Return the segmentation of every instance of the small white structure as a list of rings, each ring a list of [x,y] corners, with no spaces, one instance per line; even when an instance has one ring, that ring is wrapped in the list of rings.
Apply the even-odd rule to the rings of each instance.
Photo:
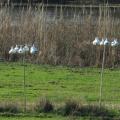
[[[110,45],[110,43],[107,38],[106,38],[104,42],[105,47],[106,45]]]
[[[24,52],[29,52],[29,48],[27,44],[23,47]]]
[[[35,47],[34,43],[30,49],[30,53],[32,54],[36,54],[38,51],[39,50]]]
[[[24,53],[24,49],[23,49],[22,45],[21,45],[18,51],[19,54],[23,54]]]
[[[100,45],[100,41],[98,37],[97,36],[93,42],[93,45]]]
[[[105,41],[103,37],[102,40],[100,43],[101,46],[104,45],[104,41]]]
[[[30,44],[29,47],[26,43],[25,45],[16,45],[14,49],[13,45],[9,51],[9,54],[17,54],[15,53],[20,54],[22,54],[30,52],[30,54],[34,54],[38,53],[38,50],[33,43],[32,47]],[[20,46],[20,47],[19,48],[19,46]],[[31,46],[31,47],[30,48],[30,46]]]
[[[18,53],[19,48],[17,44],[15,48],[14,47],[14,52],[17,53]]]
[[[115,39],[111,42],[111,46],[114,47],[119,45],[119,43],[117,39]]]
[[[14,54],[15,52],[13,47],[13,45],[9,51],[9,54]]]

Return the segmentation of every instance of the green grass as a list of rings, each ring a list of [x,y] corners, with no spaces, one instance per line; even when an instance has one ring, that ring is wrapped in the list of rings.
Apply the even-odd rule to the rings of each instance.
[[[68,117],[54,116],[50,116],[48,117],[0,117],[0,120],[103,120],[101,118],[97,118],[83,117]]]
[[[45,97],[57,103],[60,103],[65,101],[69,99],[75,99],[80,101],[84,103],[98,102],[99,98],[99,91],[100,77],[100,73],[101,69],[97,68],[75,68],[59,66],[41,65],[39,65],[27,64],[26,69],[26,88],[27,102],[33,102],[39,99],[40,98]],[[24,97],[23,82],[23,66],[19,63],[0,63],[0,99],[1,101],[5,100],[6,101],[10,100],[19,101],[23,101]],[[109,69],[105,69],[104,79],[103,84],[103,94],[102,98],[103,102],[110,104],[119,104],[120,102],[120,70],[118,69],[111,70]]]
[[[0,120],[67,120],[63,117],[57,116],[52,117],[54,116],[49,116],[51,117],[0,117]]]
[[[1,120],[65,120],[65,119],[61,117],[57,117],[47,118],[43,118],[37,117],[39,118],[35,117],[0,117]]]
[[[79,102],[86,103],[98,103],[99,97],[100,71],[102,70],[99,68],[82,68],[76,67],[55,66],[47,65],[27,64],[25,70],[26,68],[26,86],[27,104],[32,102],[36,102],[39,98],[47,98],[56,103],[63,103],[67,100],[72,99],[78,100]],[[24,102],[24,90],[23,83],[24,78],[23,76],[24,72],[24,68],[22,64],[20,63],[11,63],[3,62],[5,63],[0,63],[0,101],[4,102],[5,101],[14,101],[22,103]],[[102,102],[107,104],[110,105],[116,105],[120,104],[120,70],[118,69],[111,70],[109,69],[105,69],[103,85],[103,89]],[[30,117],[31,116],[22,117],[22,115],[18,117],[16,116],[12,117],[2,116],[1,115],[0,120],[53,120],[90,120],[90,118],[86,117],[75,117],[77,118],[71,117],[64,117],[57,115],[51,115],[47,114],[39,117],[33,117],[34,115]],[[96,120],[101,120],[98,118],[93,118]]]

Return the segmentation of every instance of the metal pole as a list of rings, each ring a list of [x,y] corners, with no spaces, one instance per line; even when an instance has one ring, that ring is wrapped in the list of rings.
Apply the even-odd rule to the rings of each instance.
[[[106,46],[104,44],[103,56],[102,65],[101,74],[100,87],[100,94],[99,101],[99,105],[101,108],[102,98],[103,86],[103,80],[104,70],[105,58]]]
[[[100,83],[100,87],[99,100],[99,105],[101,108],[102,101],[103,87],[103,80],[104,70],[105,58],[106,46],[104,44],[103,53],[102,65],[101,72],[101,76]],[[105,17],[106,18],[105,14],[106,12],[104,8],[104,20],[106,23],[105,19],[106,21]],[[104,29],[104,36],[106,36],[106,26]],[[105,0],[104,1],[104,6],[105,4]],[[104,7],[105,9],[105,6]]]
[[[25,67],[25,54],[24,52],[23,59],[23,70],[24,68],[23,72],[23,76],[24,82],[23,80],[24,88],[24,114],[26,111],[26,79],[25,75],[26,77],[25,70],[26,70]]]

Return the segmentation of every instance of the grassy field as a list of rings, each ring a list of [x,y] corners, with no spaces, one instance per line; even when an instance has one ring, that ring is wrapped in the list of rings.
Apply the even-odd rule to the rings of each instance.
[[[37,117],[39,118],[35,117],[0,117],[1,120],[65,120],[65,119],[61,117],[57,117],[45,118],[41,118]]]
[[[101,118],[97,118],[93,117],[89,118],[91,117],[71,117],[73,116],[65,117],[58,116],[54,115],[56,116],[41,117],[3,117],[5,116],[1,117],[0,116],[0,120],[104,120]]]
[[[59,116],[49,116],[47,117],[0,117],[1,120],[68,120],[67,116],[66,118]],[[75,119],[77,120],[77,118]],[[83,118],[82,120],[84,120]]]
[[[73,116],[66,116],[68,117],[64,116],[57,115],[47,114],[49,115],[37,116],[35,117],[30,115],[28,116],[22,116],[24,115],[18,116],[0,116],[0,120],[119,120],[119,117],[115,117],[114,119],[108,117],[108,118],[99,117],[91,116],[83,116],[85,117],[79,116],[81,117]]]
[[[27,63],[25,69],[26,87],[26,91],[27,105],[31,107],[31,104],[36,102],[37,101],[41,98],[46,98],[53,102],[53,103],[57,105],[65,103],[65,101],[72,99],[84,104],[94,103],[98,103],[99,97],[100,72],[102,70],[99,68],[83,68],[75,67],[57,66],[45,65],[31,64]],[[5,63],[0,63],[0,101],[4,103],[5,102],[13,101],[19,103],[24,103],[24,91],[23,87],[24,79],[24,67],[21,62],[16,63],[12,63],[4,62]],[[119,106],[120,102],[120,93],[119,95],[120,87],[120,70],[118,69],[105,69],[104,79],[103,84],[103,89],[102,102],[110,106],[120,107]],[[46,120],[89,120],[92,118],[70,117],[63,117],[55,114],[53,115],[47,114],[49,115],[45,115],[38,117],[21,117],[23,116],[17,117],[7,117],[1,116],[0,119],[3,120],[28,120],[26,119],[33,120],[39,120],[37,119]],[[94,119],[96,120],[100,120],[102,119],[96,118]]]
[[[26,89],[27,101],[29,102],[33,102],[39,99],[40,98],[47,98],[53,101],[58,103],[63,101],[63,102],[69,99],[73,99],[78,100],[84,103],[93,102],[98,102],[99,98],[99,94],[100,74],[100,69],[98,68],[78,68],[80,67],[75,68],[59,66],[41,65],[39,65],[27,64],[25,70],[26,68]],[[0,100],[9,100],[20,101],[24,99],[23,80],[23,74],[24,74],[23,70],[24,66],[20,63],[0,63]],[[104,79],[103,84],[103,94],[102,98],[103,102],[115,104],[116,103],[120,103],[120,93],[119,95],[120,87],[120,70],[118,69],[111,70],[109,69],[105,69]]]
[[[1,120],[90,120],[90,118],[72,118],[58,117],[52,117],[48,118],[50,117],[46,118],[34,117],[0,117]],[[100,120],[96,118],[95,120]]]

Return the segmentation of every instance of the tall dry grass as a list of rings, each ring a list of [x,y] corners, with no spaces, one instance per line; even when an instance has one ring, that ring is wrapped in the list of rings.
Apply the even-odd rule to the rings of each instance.
[[[14,12],[14,8],[1,8],[0,13],[0,56],[5,57],[8,61],[9,57],[8,52],[12,45],[28,43],[29,44],[35,43],[35,44],[41,51],[41,53],[38,53],[34,61],[38,63],[52,64],[57,65],[55,64],[72,65],[78,65],[82,67],[87,66],[100,66],[102,61],[102,57],[103,47],[101,46],[92,46],[92,42],[97,35],[99,38],[106,37],[111,40],[115,38],[120,39],[120,22],[119,17],[114,16],[113,11],[107,7],[101,7],[97,10],[92,10],[92,6],[88,11],[84,6],[79,8],[72,7],[68,9],[73,12],[66,12],[67,8],[61,6],[61,8],[54,7],[54,15],[48,18],[47,9],[45,6],[39,6],[34,9],[30,7],[20,9],[18,13],[19,17],[14,16],[10,13]],[[106,49],[106,66],[112,67],[113,66],[120,66],[120,47],[113,48],[109,46]],[[29,60],[34,60],[29,58]]]

